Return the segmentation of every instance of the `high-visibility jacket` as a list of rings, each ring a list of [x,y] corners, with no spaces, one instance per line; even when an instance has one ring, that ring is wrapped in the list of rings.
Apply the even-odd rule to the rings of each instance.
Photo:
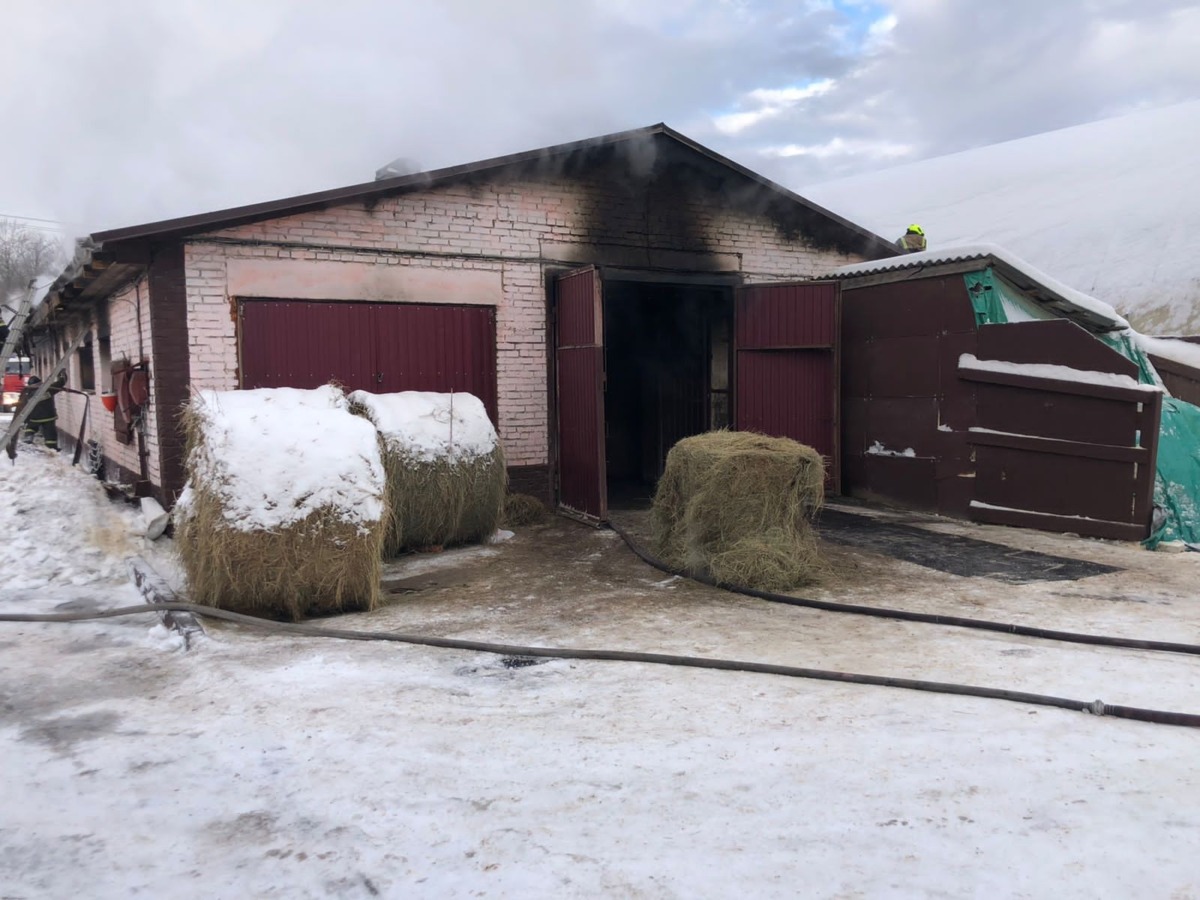
[[[927,246],[926,239],[924,235],[913,232],[908,232],[896,241],[896,246],[900,249],[906,252],[917,252],[924,251]]]

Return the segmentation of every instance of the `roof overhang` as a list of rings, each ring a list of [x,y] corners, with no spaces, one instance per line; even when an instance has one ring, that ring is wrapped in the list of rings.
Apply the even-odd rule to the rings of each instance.
[[[138,261],[120,261],[112,255],[97,251],[87,239],[79,242],[71,263],[49,288],[45,299],[32,316],[31,325],[36,328],[52,325],[64,315],[88,309],[146,271],[146,263]]]

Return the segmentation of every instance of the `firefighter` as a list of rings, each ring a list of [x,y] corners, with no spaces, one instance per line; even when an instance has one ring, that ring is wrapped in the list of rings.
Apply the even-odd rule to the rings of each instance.
[[[904,252],[919,252],[926,250],[927,244],[923,229],[919,224],[911,224],[904,235],[896,241],[896,246]]]
[[[31,443],[40,431],[43,436],[45,446],[49,449],[57,451],[58,447],[56,422],[57,414],[54,398],[65,386],[65,373],[61,373],[32,411],[25,424],[25,443]],[[20,413],[32,398],[41,382],[39,377],[31,375],[16,407],[16,414]]]

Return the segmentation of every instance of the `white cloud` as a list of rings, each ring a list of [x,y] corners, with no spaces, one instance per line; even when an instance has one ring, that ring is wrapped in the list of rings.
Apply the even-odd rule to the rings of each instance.
[[[333,4],[291,0],[58,0],[7,4],[0,45],[0,118],[19,139],[0,142],[0,212],[83,221],[93,227],[112,227],[366,181],[386,161],[405,156],[433,168],[664,121],[783,184],[800,185],[1087,121],[1126,109],[1162,105],[1200,96],[1200,56],[1193,51],[1200,18],[1196,0],[1010,0],[992,4],[926,0],[482,0],[357,0]]]
[[[915,149],[910,145],[882,140],[863,140],[836,137],[823,143],[806,145],[792,144],[770,147],[761,151],[764,156],[784,159],[800,157],[809,157],[821,160],[827,160],[848,157],[859,157],[881,161],[895,161],[911,155]]]
[[[834,79],[822,79],[803,86],[795,86],[783,88],[757,88],[746,94],[743,104],[756,106],[757,108],[745,111],[724,114],[714,118],[714,124],[722,134],[735,135],[765,121],[779,116],[806,100],[829,93],[835,86]]]

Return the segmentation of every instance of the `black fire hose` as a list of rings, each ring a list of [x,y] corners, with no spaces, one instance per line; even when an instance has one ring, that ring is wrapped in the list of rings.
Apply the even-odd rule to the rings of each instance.
[[[39,613],[0,613],[0,622],[73,622],[168,611],[188,612],[205,617],[247,625],[270,632],[312,637],[365,641],[382,641],[495,654],[514,657],[621,661],[717,670],[735,671],[904,689],[998,700],[1084,712],[1151,723],[1200,728],[1200,715],[1106,704],[1099,700],[1091,702],[1003,689],[795,667],[755,662],[627,651],[538,647],[416,635],[328,628],[300,623],[278,622],[191,603],[172,602],[118,608],[94,612]]]
[[[613,523],[608,523],[634,553],[651,566],[669,574],[690,579],[709,586],[762,600],[824,611],[980,630],[1055,641],[1142,650],[1200,655],[1200,645],[1061,631],[1001,622],[917,612],[885,607],[875,607],[826,601],[775,593],[747,587],[718,583],[710,577],[673,568],[644,550],[625,530]]]

